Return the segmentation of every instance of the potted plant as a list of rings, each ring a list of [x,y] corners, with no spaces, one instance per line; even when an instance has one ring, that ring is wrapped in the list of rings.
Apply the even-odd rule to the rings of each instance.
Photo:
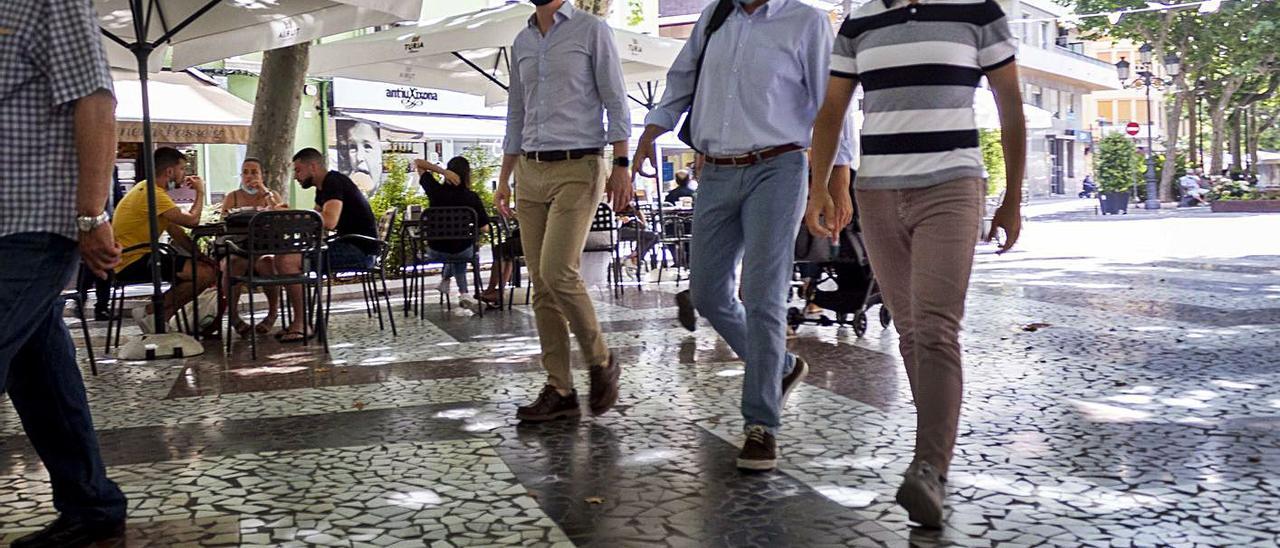
[[[1103,215],[1126,213],[1131,190],[1141,174],[1141,163],[1135,146],[1129,138],[1118,133],[1114,133],[1100,140],[1096,161],[1096,172],[1099,185],[1100,209]]]

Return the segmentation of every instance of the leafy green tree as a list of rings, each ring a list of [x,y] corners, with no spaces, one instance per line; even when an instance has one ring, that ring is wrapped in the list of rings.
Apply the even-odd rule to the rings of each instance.
[[[370,207],[377,218],[394,208],[399,210],[397,225],[393,227],[388,239],[391,246],[387,267],[388,271],[398,271],[403,260],[401,256],[399,223],[410,206],[416,205],[424,208],[429,205],[427,197],[419,192],[416,184],[411,185],[408,172],[409,160],[401,154],[384,159],[386,177],[383,183],[370,199]]]

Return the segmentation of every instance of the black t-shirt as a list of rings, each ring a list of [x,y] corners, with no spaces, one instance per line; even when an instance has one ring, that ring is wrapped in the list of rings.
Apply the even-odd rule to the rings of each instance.
[[[419,183],[428,199],[430,207],[469,207],[475,212],[478,229],[489,224],[489,215],[482,200],[477,193],[470,189],[459,185],[442,184],[431,172],[423,173]],[[459,240],[448,240],[437,242],[427,242],[430,248],[443,253],[458,253],[464,251],[475,243]]]
[[[357,234],[377,238],[377,226],[376,219],[365,196],[350,178],[336,171],[329,171],[316,193],[315,202],[317,207],[322,210],[325,203],[338,199],[343,205],[340,216],[335,229],[338,236]],[[373,243],[352,242],[367,254],[377,253],[377,245]]]
[[[678,186],[670,191],[669,192],[664,199],[664,203],[679,204],[680,198],[687,197],[694,197],[696,192],[686,185],[683,186]]]

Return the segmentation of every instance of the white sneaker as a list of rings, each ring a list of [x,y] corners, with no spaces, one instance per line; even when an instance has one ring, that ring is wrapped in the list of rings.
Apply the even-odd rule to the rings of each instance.
[[[146,305],[134,307],[131,313],[132,318],[140,329],[145,334],[151,334],[155,332],[154,328],[155,322],[154,314],[150,314],[146,312]]]
[[[459,295],[457,299],[459,307],[470,311],[476,314],[480,314],[480,308],[482,305],[472,297],[468,295]]]
[[[452,278],[443,278],[439,285],[437,289],[442,295],[446,295],[450,292],[452,285]]]

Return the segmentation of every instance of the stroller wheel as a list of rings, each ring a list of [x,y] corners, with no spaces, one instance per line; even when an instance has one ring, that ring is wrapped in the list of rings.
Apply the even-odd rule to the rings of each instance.
[[[880,322],[883,328],[888,328],[892,320],[891,314],[889,310],[885,306],[881,305],[879,315]]]
[[[858,337],[862,337],[866,333],[868,326],[868,321],[865,313],[859,313],[856,317],[854,323],[854,329],[855,333]]]

